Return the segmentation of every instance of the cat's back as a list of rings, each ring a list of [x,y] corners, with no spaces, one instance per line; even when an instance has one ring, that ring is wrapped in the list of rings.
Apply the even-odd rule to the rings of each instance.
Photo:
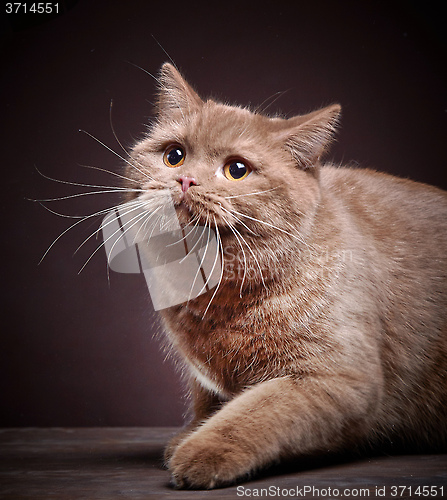
[[[319,221],[331,218],[330,225],[323,223],[324,231],[332,230],[337,245],[345,249],[352,249],[352,274],[347,286],[356,289],[355,295],[342,294],[350,299],[345,307],[359,306],[359,301],[368,301],[363,310],[375,311],[376,325],[372,331],[363,325],[371,338],[379,338],[386,395],[383,402],[380,422],[386,422],[380,432],[387,433],[389,428],[394,428],[403,435],[412,435],[419,426],[424,426],[427,436],[437,435],[441,443],[447,444],[446,410],[447,396],[445,377],[447,370],[447,192],[431,186],[368,170],[343,168],[323,167],[321,173],[322,207]]]
[[[413,304],[414,310],[421,308],[421,296],[427,299],[425,306],[426,312],[433,308],[437,309],[436,316],[442,315],[446,324],[447,296],[447,192],[435,187],[366,169],[324,167],[321,171],[322,208],[319,221],[324,221],[322,232],[337,234],[335,241],[337,246],[352,250],[354,255],[362,256],[357,262],[364,272],[368,271],[377,288],[389,288],[392,296],[401,296],[400,302],[405,302],[412,296],[418,298],[419,304]]]

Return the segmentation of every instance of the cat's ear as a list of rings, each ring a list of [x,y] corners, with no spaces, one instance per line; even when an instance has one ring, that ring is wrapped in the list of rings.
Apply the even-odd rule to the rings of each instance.
[[[158,80],[159,82],[159,87],[157,105],[157,109],[158,113],[163,115],[170,114],[175,114],[193,111],[197,109],[204,103],[198,95],[186,81],[175,67],[169,63],[164,63],[161,69]]]
[[[333,138],[340,117],[341,109],[341,105],[335,104],[306,115],[292,117],[285,122],[285,129],[280,132],[285,145],[295,159],[302,168],[307,169],[315,167],[323,154],[324,154]]]

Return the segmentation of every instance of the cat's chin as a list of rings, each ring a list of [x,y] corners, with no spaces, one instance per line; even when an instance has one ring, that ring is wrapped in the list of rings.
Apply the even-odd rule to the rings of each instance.
[[[194,217],[194,215],[188,206],[182,201],[177,205],[175,207],[176,213],[179,221],[181,225],[185,225],[189,224]]]

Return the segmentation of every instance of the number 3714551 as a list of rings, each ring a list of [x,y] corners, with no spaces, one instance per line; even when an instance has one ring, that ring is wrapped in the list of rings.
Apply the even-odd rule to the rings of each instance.
[[[7,14],[59,14],[59,3],[47,2],[36,2],[29,4],[25,2],[16,2],[12,3],[5,3],[5,10]]]
[[[407,486],[391,486],[391,496],[394,497],[416,498],[425,497],[444,497],[444,486],[419,486],[415,487]]]

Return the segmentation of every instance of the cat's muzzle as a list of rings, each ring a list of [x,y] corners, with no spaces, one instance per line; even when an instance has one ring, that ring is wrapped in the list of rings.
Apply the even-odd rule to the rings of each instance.
[[[121,205],[109,212],[103,220],[101,227],[109,267],[112,271],[124,273],[142,273],[145,277],[155,311],[163,309],[189,301],[213,289],[219,282],[222,272],[222,265],[216,235],[211,227],[187,225],[181,226],[170,194],[158,195],[156,198],[139,202],[132,201]]]

